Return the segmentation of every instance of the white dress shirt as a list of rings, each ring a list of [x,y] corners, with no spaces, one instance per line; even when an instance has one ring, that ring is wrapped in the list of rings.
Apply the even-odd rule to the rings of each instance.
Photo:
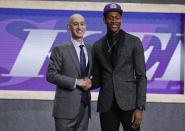
[[[88,63],[88,56],[86,47],[83,41],[81,42],[83,43],[81,43],[77,41],[72,38],[71,39],[71,40],[75,48],[78,58],[78,59],[80,63],[80,47],[78,46],[83,45],[84,45],[83,48],[86,60],[86,67]]]
[[[71,40],[75,48],[78,58],[78,59],[80,63],[80,50],[81,50],[79,46],[82,45],[84,45],[83,48],[86,60],[86,67],[88,63],[88,56],[86,47],[83,40],[82,42],[83,43],[81,43],[77,41],[72,38],[71,39]],[[75,82],[74,88],[76,88],[76,86],[77,78]]]

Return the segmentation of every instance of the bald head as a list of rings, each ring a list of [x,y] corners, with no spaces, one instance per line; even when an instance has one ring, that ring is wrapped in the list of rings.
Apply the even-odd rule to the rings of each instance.
[[[68,23],[69,24],[73,23],[73,21],[78,20],[84,21],[85,23],[85,21],[84,17],[80,14],[74,14],[70,16]]]
[[[74,14],[70,16],[68,23],[68,28],[71,32],[72,36],[72,38],[78,41],[82,41],[83,40],[83,36],[86,30],[86,24],[85,20],[83,16],[79,14]]]

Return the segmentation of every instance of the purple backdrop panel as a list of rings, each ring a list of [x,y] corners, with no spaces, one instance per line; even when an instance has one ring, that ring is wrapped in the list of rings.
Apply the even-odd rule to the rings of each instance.
[[[55,86],[46,82],[45,75],[48,63],[48,57],[52,47],[62,43],[70,39],[70,32],[67,30],[66,26],[69,16],[74,13],[81,13],[86,18],[87,24],[87,31],[84,38],[91,44],[92,44],[106,33],[106,27],[103,22],[102,17],[102,12],[92,11],[74,11],[52,10],[10,9],[0,8],[0,90],[20,90],[43,91],[50,91],[55,90]],[[184,80],[184,73],[183,49],[184,43],[182,35],[184,34],[183,29],[183,21],[184,14],[150,13],[136,13],[126,12],[123,16],[123,24],[122,26],[124,30],[138,36],[142,41],[145,51],[145,57],[147,70],[148,84],[148,93],[173,94],[183,94]]]

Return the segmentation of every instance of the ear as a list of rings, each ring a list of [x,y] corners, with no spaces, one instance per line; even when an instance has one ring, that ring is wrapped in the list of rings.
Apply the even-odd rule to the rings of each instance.
[[[67,24],[67,29],[70,30],[70,26],[71,25]]]

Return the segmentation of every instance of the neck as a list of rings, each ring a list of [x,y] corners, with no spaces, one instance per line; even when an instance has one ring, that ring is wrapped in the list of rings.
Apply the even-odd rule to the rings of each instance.
[[[115,37],[118,33],[120,30],[116,32],[107,31],[109,32],[107,34],[111,37]]]
[[[74,40],[80,43],[84,42],[83,41],[83,38],[75,38],[73,37]]]

